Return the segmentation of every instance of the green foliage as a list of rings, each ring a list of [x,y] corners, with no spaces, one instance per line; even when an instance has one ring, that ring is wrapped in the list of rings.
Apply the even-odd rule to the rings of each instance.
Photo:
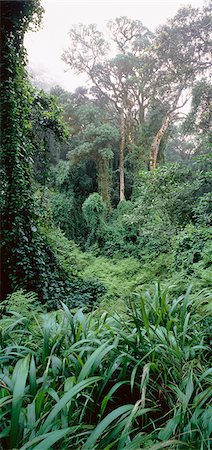
[[[211,412],[209,408],[211,377],[209,362],[211,286],[211,155],[206,155],[188,162],[163,166],[151,172],[136,172],[147,165],[149,148],[165,117],[188,82],[190,86],[199,70],[191,61],[203,33],[207,38],[208,8],[202,12],[189,8],[180,11],[172,21],[158,31],[156,39],[140,22],[122,18],[110,23],[109,27],[121,54],[110,60],[105,59],[107,45],[95,26],[74,28],[70,33],[78,48],[80,32],[84,33],[80,48],[72,49],[72,55],[66,55],[69,64],[81,73],[87,60],[89,75],[95,85],[90,92],[82,88],[70,95],[57,88],[55,93],[63,105],[63,110],[72,138],[63,146],[57,142],[67,136],[55,97],[34,91],[26,80],[23,38],[30,22],[38,24],[41,12],[39,2],[7,2],[3,3],[3,20],[1,26],[3,48],[1,98],[3,112],[2,161],[2,238],[3,298],[0,311],[0,435],[2,448],[13,448],[41,450],[57,447],[95,450],[153,448],[172,448],[178,450],[187,446],[201,450],[210,450],[209,436],[211,432]],[[188,124],[200,137],[204,146],[208,136],[210,92],[207,83],[200,81],[193,90],[193,124]],[[131,151],[126,160],[126,185],[131,201],[124,201],[112,212],[109,197],[117,204],[119,162],[118,149],[119,141],[118,122],[124,110],[125,151]],[[45,187],[50,163],[65,157],[68,150],[71,161],[61,161],[52,170],[48,188]],[[198,55],[206,68],[208,48],[204,39]],[[83,253],[69,237],[81,243],[89,252]],[[192,293],[185,292],[185,284],[193,284]],[[35,188],[33,168],[41,185]],[[160,282],[153,288],[153,280],[160,278]],[[183,64],[179,68],[178,57],[182,58]],[[166,136],[159,149],[164,148]],[[62,231],[52,225],[52,220]],[[173,293],[170,298],[169,283]]]
[[[191,110],[185,120],[183,127],[185,132],[189,133],[194,132],[198,140],[198,146],[197,153],[203,153],[210,149],[211,145],[211,131],[210,127],[211,119],[211,109],[210,107],[212,95],[212,87],[210,82],[206,79],[202,79],[195,83],[192,90],[192,99]]]
[[[113,160],[115,149],[119,142],[119,133],[116,127],[111,125],[110,123],[104,123],[104,111],[101,118],[100,108],[88,102],[84,105],[79,106],[76,110],[76,113],[79,118],[80,125],[80,129],[73,143],[72,148],[68,155],[72,164],[78,164],[82,161],[93,161],[96,165],[98,189],[99,194],[102,195],[104,201],[110,205],[111,175],[111,168],[109,163]]]
[[[95,180],[96,176],[96,171],[95,166],[91,163],[84,163],[79,166],[71,166],[69,162],[61,160],[56,166],[51,168],[51,182],[48,196],[52,211],[52,217],[56,226],[59,226],[65,233],[69,239],[73,239],[82,246],[86,239],[88,232],[88,228],[82,212],[82,204],[92,191],[97,190],[97,185]]]
[[[38,25],[42,11],[39,1],[23,2],[6,2],[2,6],[1,37],[2,46],[1,63],[2,74],[1,79],[2,133],[1,163],[2,177],[2,200],[1,204],[2,232],[2,251],[1,255],[2,285],[2,297],[4,298],[7,293],[22,287],[27,290],[39,292],[39,296],[43,301],[47,298],[48,284],[46,280],[49,274],[45,271],[45,263],[52,263],[53,257],[49,248],[45,249],[45,241],[39,232],[40,226],[39,213],[35,205],[32,166],[33,147],[32,114],[32,105],[33,101],[25,70],[25,54],[23,44],[24,33],[28,28],[30,23]],[[45,115],[49,126],[52,119],[50,111]]]
[[[133,210],[133,204],[129,201],[122,201],[118,206],[116,210],[112,212],[106,227],[105,226],[104,240],[101,252],[106,256],[109,257],[116,255],[122,255],[122,257],[138,256],[139,248],[137,247],[138,239],[138,231],[137,227],[133,224],[127,222],[126,218],[127,214],[130,214]]]
[[[110,259],[100,256],[97,258],[90,254],[87,259],[87,264],[84,265],[83,273],[85,277],[92,278],[96,277],[107,287],[107,292],[103,298],[104,302],[99,305],[100,311],[107,310],[110,312],[119,310],[124,311],[126,310],[126,300],[136,288],[137,289],[144,284],[144,277],[146,275],[149,282],[148,274],[145,274],[138,260],[131,258],[123,259],[116,257]]]
[[[187,225],[182,232],[179,233],[176,238],[174,243],[173,250],[175,269],[180,270],[185,269],[189,271],[193,271],[193,264],[198,262],[202,259],[206,249],[211,241],[212,234],[212,230],[210,228],[196,227],[192,225]]]
[[[210,154],[193,161],[192,165],[188,166],[181,164],[166,165],[151,172],[141,172],[134,190],[134,198],[132,202],[126,202],[125,210],[118,209],[112,214],[106,230],[104,246],[102,251],[109,256],[120,252],[124,257],[130,255],[144,259],[152,259],[161,253],[168,253],[171,249],[174,236],[184,227],[191,222],[198,225],[210,225],[211,160]]]
[[[21,314],[31,320],[34,314],[38,314],[42,312],[42,309],[38,297],[35,293],[31,292],[26,292],[22,290],[19,290],[7,296],[5,300],[1,302],[0,307],[0,316],[7,314],[10,312]]]
[[[82,206],[82,211],[90,231],[88,239],[89,244],[93,244],[95,242],[100,243],[103,236],[104,228],[104,217],[106,210],[106,206],[101,196],[97,193],[93,193],[86,199]]]
[[[42,91],[35,90],[29,84],[28,88],[30,95],[30,114],[29,118],[31,130],[30,137],[33,147],[32,152],[34,173],[37,181],[42,184],[45,185],[49,175],[50,168],[51,152],[55,158],[55,148],[57,149],[58,145],[67,141],[68,136],[68,132],[62,119],[62,110],[58,105],[56,98],[46,94]],[[54,150],[51,149],[53,145]]]
[[[149,204],[154,201],[155,205],[154,205],[158,210],[163,209],[167,214],[173,224],[177,226],[182,226],[193,219],[193,212],[192,207],[198,202],[200,197],[206,192],[210,191],[211,187],[211,159],[208,155],[193,161],[192,165],[188,166],[181,164],[168,165],[158,169],[156,171],[147,173],[143,172],[140,177],[140,184],[135,193],[135,196],[141,204],[140,197],[144,201],[148,202],[147,196],[149,195]],[[206,169],[204,173],[202,171]]]
[[[1,212],[2,229],[1,254],[2,289],[1,293],[3,300],[8,293],[21,288],[25,290],[37,292],[42,302],[51,301],[52,292],[62,289],[64,296],[63,283],[64,278],[62,271],[57,266],[55,257],[42,232],[41,222],[47,222],[47,212],[41,214],[40,209],[46,205],[44,199],[45,195],[41,195],[41,208],[38,199],[34,194],[35,190],[32,161],[37,158],[37,173],[40,169],[39,179],[43,184],[46,179],[48,158],[47,153],[47,139],[52,132],[60,139],[66,136],[65,129],[59,114],[59,110],[54,99],[41,92],[36,92],[29,84],[25,69],[25,53],[23,44],[24,34],[31,22],[37,26],[41,17],[42,9],[39,1],[23,2],[6,2],[2,6],[1,36],[2,46],[1,64],[2,72],[1,82],[2,136],[1,161],[2,189]]]
[[[54,256],[54,263],[47,262],[47,274],[45,280],[45,285],[48,287],[46,300],[48,309],[57,308],[60,306],[60,302],[62,301],[70,307],[75,307],[86,306],[89,308],[93,307],[96,303],[106,291],[105,286],[95,277],[86,277],[82,271],[82,264],[80,260],[80,253],[75,243],[67,239],[59,229],[51,229],[46,234],[46,246],[50,248]]]
[[[65,301],[66,305],[71,308],[76,308],[83,307],[89,310],[93,308],[97,308],[102,297],[106,293],[107,289],[103,283],[96,279],[95,274],[94,277],[90,279],[85,277],[84,279],[79,277],[72,280],[70,288],[71,289],[70,293]]]
[[[211,161],[210,154],[193,160],[192,165],[175,164],[156,169],[154,172],[142,172],[134,191],[134,199],[130,201],[123,201],[109,215],[105,216],[101,199],[97,193],[88,198],[87,224],[89,236],[86,248],[99,256],[96,259],[88,254],[81,254],[80,259],[86,261],[82,263],[82,273],[85,278],[93,278],[97,277],[107,286],[107,293],[104,297],[110,304],[104,303],[104,307],[116,309],[116,304],[123,308],[125,300],[131,291],[141,285],[149,287],[153,280],[160,278],[164,285],[171,283],[177,296],[185,292],[185,283],[193,284],[192,297],[196,297],[198,291],[203,290],[209,294],[211,271],[209,261],[210,249],[209,245],[210,231],[205,225],[209,225],[210,217]],[[132,271],[128,282],[127,266],[135,265]],[[65,171],[60,174],[60,178],[64,175]],[[98,205],[95,211],[96,201]]]
[[[210,403],[211,391],[211,370],[209,366],[209,341],[208,316],[202,317],[189,299],[189,293],[178,298],[170,297],[169,289],[161,290],[160,285],[156,285],[153,295],[149,293],[134,295],[128,303],[128,311],[125,317],[116,314],[112,316],[105,314],[99,316],[93,313],[84,315],[81,309],[73,315],[65,305],[58,313],[43,314],[37,318],[37,326],[31,327],[31,322],[19,314],[11,313],[0,320],[1,337],[0,364],[1,448],[40,449],[48,449],[55,444],[61,448],[92,449],[106,448],[129,449],[147,448],[151,450],[170,448],[177,450],[188,446],[206,450],[210,449],[211,415]]]
[[[52,218],[56,226],[60,226],[61,230],[63,230],[68,238],[72,239],[76,238],[76,231],[77,217],[75,203],[73,194],[70,193],[69,195],[64,193],[50,191],[50,198],[52,213]]]
[[[194,218],[198,225],[202,225],[209,226],[212,224],[212,193],[208,192],[201,196],[197,205],[193,208]]]

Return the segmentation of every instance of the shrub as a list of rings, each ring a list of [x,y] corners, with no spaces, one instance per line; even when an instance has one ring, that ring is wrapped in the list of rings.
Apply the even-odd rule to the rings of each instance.
[[[86,199],[82,206],[82,211],[90,231],[88,238],[88,245],[91,245],[96,242],[100,244],[103,237],[105,224],[104,223],[104,215],[106,211],[106,205],[103,201],[101,196],[97,193],[93,193]]]
[[[187,225],[184,230],[177,235],[174,242],[173,248],[174,254],[174,265],[175,269],[180,270],[184,269],[188,271],[194,271],[193,265],[201,260],[203,256],[205,246],[210,242],[211,238],[211,229],[203,227],[196,227],[192,225]]]
[[[28,318],[32,318],[32,314],[36,313],[37,314],[42,312],[42,309],[36,293],[32,292],[25,292],[24,290],[20,290],[18,291],[11,293],[13,294],[8,295],[6,299],[0,303],[0,314],[1,318],[4,314],[6,314],[10,311],[12,311],[16,313],[20,313],[26,317]]]
[[[199,225],[204,226],[210,226],[212,223],[212,192],[204,194],[201,198],[200,196],[199,202],[198,202],[193,209],[193,212],[195,220]]]
[[[61,283],[61,288],[52,291],[52,299],[48,301],[48,309],[54,308],[53,309],[60,307],[60,302],[63,301],[71,308],[78,306],[78,307],[83,305],[89,307],[94,306],[95,302],[100,299],[102,295],[106,292],[105,286],[94,277],[93,279],[89,278],[90,279],[85,278],[82,271],[82,259],[83,261],[82,253],[78,250],[77,246],[73,241],[69,241],[61,231],[60,229],[50,229],[46,234],[48,242],[53,252],[56,261],[58,273],[58,277],[60,277]]]
[[[76,207],[73,195],[69,195],[65,193],[55,192],[51,192],[50,197],[52,212],[52,218],[55,225],[60,227],[64,231],[68,239],[74,239],[76,234],[76,225],[77,221],[76,212]]]
[[[102,297],[105,294],[107,290],[103,283],[97,280],[93,279],[83,279],[78,277],[78,278],[72,280],[71,285],[71,291],[65,300],[65,303],[69,308],[82,307],[89,309],[93,308],[94,306],[97,307],[97,303]]]

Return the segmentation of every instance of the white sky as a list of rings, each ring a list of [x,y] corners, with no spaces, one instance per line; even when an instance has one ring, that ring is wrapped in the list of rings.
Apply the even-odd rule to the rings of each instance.
[[[141,0],[137,1],[105,1],[101,0],[95,1],[86,0],[82,1],[62,0],[41,0],[45,10],[41,29],[36,33],[29,32],[25,38],[25,44],[28,52],[29,66],[36,71],[40,72],[40,78],[44,80],[51,80],[68,90],[73,91],[79,86],[85,83],[85,78],[81,76],[75,76],[61,60],[61,54],[68,46],[69,39],[68,32],[73,24],[83,23],[87,24],[94,23],[98,25],[100,30],[103,30],[107,20],[122,16],[126,16],[130,18],[140,20],[153,32],[158,25],[163,24],[167,19],[174,16],[180,6],[191,4],[193,6],[199,7],[203,5],[203,0],[183,0],[179,1],[171,0],[167,1],[153,0],[145,1]]]

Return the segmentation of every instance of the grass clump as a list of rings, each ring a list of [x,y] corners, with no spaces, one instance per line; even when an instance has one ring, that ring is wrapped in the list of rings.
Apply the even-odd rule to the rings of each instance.
[[[0,322],[1,332],[0,370],[1,438],[2,448],[14,448],[34,450],[56,448],[84,450],[129,449],[135,450],[145,448],[154,450],[166,448],[177,449],[191,448],[209,450],[212,412],[210,406],[212,373],[210,367],[210,318],[208,312],[202,316],[189,297],[189,291],[183,296],[174,298],[167,289],[163,290],[157,283],[153,296],[150,292],[132,295],[127,304],[125,318],[117,314],[110,315],[104,312],[101,316],[94,312],[85,314],[80,309],[74,314],[62,303],[61,310],[48,314],[40,314],[36,325],[30,329],[29,324],[24,318],[17,318],[16,312],[10,312],[9,333],[7,326],[8,316],[3,316]]]

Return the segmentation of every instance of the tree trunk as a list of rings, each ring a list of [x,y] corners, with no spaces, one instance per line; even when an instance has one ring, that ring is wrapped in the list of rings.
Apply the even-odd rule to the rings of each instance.
[[[124,176],[124,158],[125,140],[125,119],[123,111],[121,114],[120,129],[121,138],[120,141],[120,201],[123,201],[125,198],[125,188],[124,183],[125,185]]]
[[[106,204],[109,211],[111,207],[110,196],[110,185],[109,166],[109,161],[101,158],[98,162],[98,188],[99,192],[102,197],[103,200]]]
[[[184,88],[184,83],[180,84],[173,102],[172,106],[163,122],[163,123],[160,129],[155,137],[150,149],[150,170],[155,169],[157,165],[159,150],[161,141],[165,134],[168,128],[170,123],[173,119],[175,111],[183,107],[187,101],[187,99],[179,106],[177,106],[181,95]]]
[[[168,128],[170,121],[170,116],[167,116],[164,121],[161,127],[157,133],[152,144],[150,148],[150,170],[155,169],[157,165],[159,150],[161,141],[165,134]]]

